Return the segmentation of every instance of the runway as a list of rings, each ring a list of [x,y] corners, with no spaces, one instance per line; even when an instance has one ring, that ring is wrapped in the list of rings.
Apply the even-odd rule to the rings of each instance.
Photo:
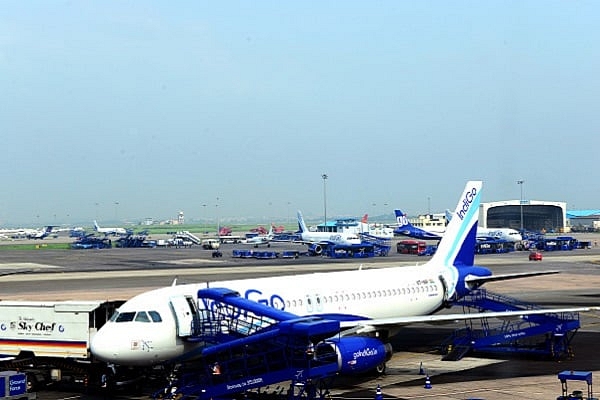
[[[72,251],[56,250],[0,251],[0,273],[10,273],[0,277],[0,292],[2,299],[45,300],[126,299],[140,292],[169,284],[176,278],[180,283],[299,273],[311,273],[360,268],[380,268],[393,265],[412,265],[426,262],[426,258],[392,253],[388,256],[372,259],[332,260],[304,257],[297,260],[259,260],[233,259],[230,255],[234,245],[225,245],[222,249],[225,255],[222,259],[212,259],[210,251],[198,249],[115,249]],[[560,396],[560,383],[555,375],[562,370],[582,370],[600,373],[600,367],[596,355],[596,343],[600,343],[599,315],[582,315],[582,327],[573,341],[575,358],[561,362],[519,359],[494,359],[468,357],[456,362],[443,362],[435,347],[448,329],[415,326],[406,327],[394,341],[395,353],[385,376],[360,379],[340,379],[332,394],[334,398],[374,398],[376,385],[380,384],[385,398],[409,399],[422,398],[464,399],[473,398],[499,400],[520,397],[542,399]],[[534,270],[560,270],[561,274],[487,284],[486,289],[550,307],[572,305],[600,305],[600,248],[568,252],[546,253],[542,262],[528,262],[526,253],[518,252],[501,255],[477,256],[476,263],[488,267],[496,274]],[[430,377],[432,389],[424,389],[425,377],[419,374],[421,362]],[[64,398],[58,392],[41,392],[38,399]],[[94,398],[89,396],[77,395],[81,398]]]

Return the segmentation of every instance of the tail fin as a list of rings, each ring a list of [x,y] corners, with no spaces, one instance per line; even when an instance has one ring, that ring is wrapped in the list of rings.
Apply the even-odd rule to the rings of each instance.
[[[445,213],[446,222],[449,223],[449,222],[452,218],[452,213],[448,208],[447,210],[446,208]]]
[[[437,250],[430,262],[440,264],[446,266],[472,266],[474,262],[474,253],[476,242],[477,227],[481,197],[482,181],[468,181],[465,187],[443,237],[440,242]]]
[[[398,225],[397,228],[412,227],[412,225],[409,221],[405,214],[399,209],[395,209],[394,212],[395,212],[396,220]]]
[[[303,217],[301,211],[298,210],[297,212],[297,216],[298,220],[299,229],[301,233],[308,232],[308,229],[303,219]]]
[[[361,223],[366,223],[364,224],[368,223],[368,214],[364,214],[364,215],[361,220]]]
[[[399,209],[395,209],[396,218],[398,226],[394,229],[394,233],[397,234],[419,239],[426,240],[437,240],[441,239],[442,233],[433,232],[414,226],[411,224],[405,214]]]
[[[96,220],[93,221],[94,226],[94,230],[98,231],[100,229],[99,225],[98,225]]]

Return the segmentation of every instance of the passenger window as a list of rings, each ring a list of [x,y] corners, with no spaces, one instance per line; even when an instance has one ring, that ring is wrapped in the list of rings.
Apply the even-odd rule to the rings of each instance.
[[[136,313],[134,312],[124,312],[118,314],[115,320],[115,322],[129,322],[133,321]]]
[[[160,315],[157,311],[149,311],[148,313],[150,316],[153,322],[162,322],[162,319]]]
[[[150,322],[150,320],[146,312],[145,311],[141,311],[136,314],[135,319],[136,322]]]

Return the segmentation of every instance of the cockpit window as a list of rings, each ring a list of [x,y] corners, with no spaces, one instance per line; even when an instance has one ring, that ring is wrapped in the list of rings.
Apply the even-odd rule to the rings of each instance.
[[[146,312],[145,311],[141,311],[136,313],[135,320],[137,322],[150,322],[150,320]]]
[[[121,312],[123,313],[118,313],[114,319],[115,322],[129,322],[133,321],[136,314],[135,312]]]
[[[162,322],[162,319],[160,315],[157,311],[148,311],[148,313],[150,316],[153,322]]]

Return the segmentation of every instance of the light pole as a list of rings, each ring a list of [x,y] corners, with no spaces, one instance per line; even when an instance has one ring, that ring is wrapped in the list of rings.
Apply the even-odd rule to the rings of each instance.
[[[326,180],[328,179],[328,175],[326,174],[322,174],[323,184],[324,212],[324,218],[325,230],[327,230],[327,215],[326,196]]]
[[[524,180],[519,180],[518,179],[517,184],[520,185],[520,228],[521,234],[523,231],[523,188]]]
[[[215,211],[216,216],[217,228],[217,236],[220,240],[220,226],[219,211],[218,206],[219,208],[219,197],[216,197]]]

